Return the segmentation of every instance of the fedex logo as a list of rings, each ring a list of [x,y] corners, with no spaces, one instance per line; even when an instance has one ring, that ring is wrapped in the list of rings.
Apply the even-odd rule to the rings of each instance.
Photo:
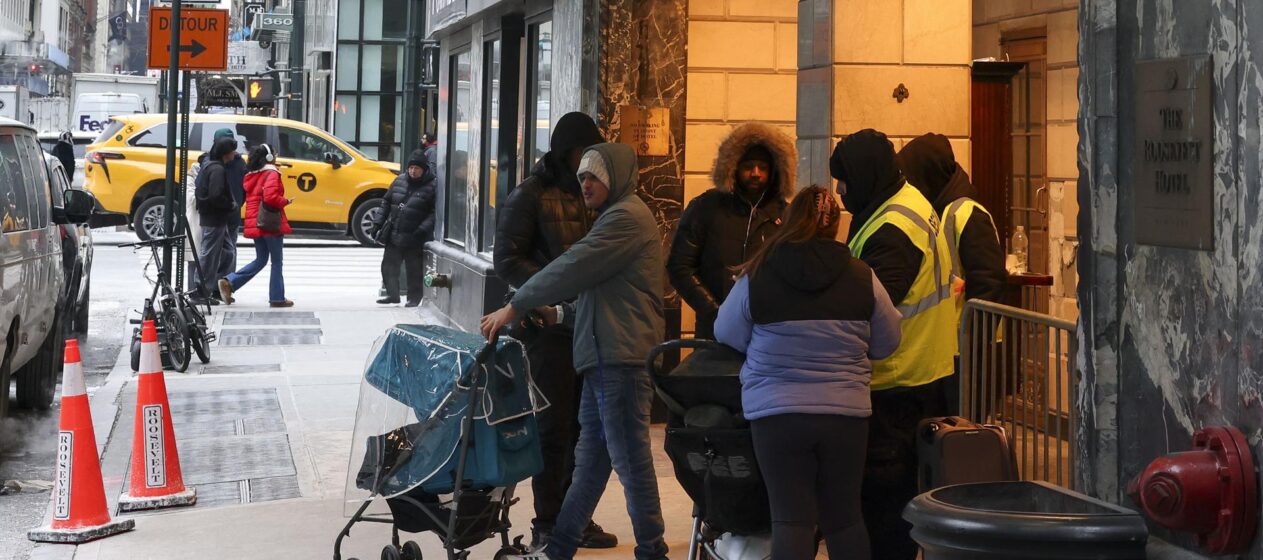
[[[105,128],[108,124],[108,119],[100,121],[94,120],[91,115],[80,115],[78,127],[80,131],[91,132],[99,132]]]

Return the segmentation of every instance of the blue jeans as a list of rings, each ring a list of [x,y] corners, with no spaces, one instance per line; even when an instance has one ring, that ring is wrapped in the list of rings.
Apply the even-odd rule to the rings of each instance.
[[[272,262],[270,271],[269,300],[273,302],[285,301],[285,291],[283,273],[283,237],[261,237],[254,240],[256,259],[236,272],[228,275],[227,278],[234,291],[238,290],[256,276],[269,261],[269,256]]]
[[[651,448],[649,428],[653,391],[650,377],[643,367],[627,366],[599,368],[585,372],[579,409],[580,435],[575,451],[575,464],[573,476],[547,549],[549,556],[556,560],[571,560],[580,544],[582,531],[587,527],[610,478],[611,471],[616,472],[623,486],[629,515],[637,543],[634,556],[640,560],[666,558],[668,550],[664,538],[665,530]]]

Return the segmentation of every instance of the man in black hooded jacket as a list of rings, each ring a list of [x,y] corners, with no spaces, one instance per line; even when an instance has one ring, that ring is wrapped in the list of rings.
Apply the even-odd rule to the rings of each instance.
[[[964,169],[956,162],[951,145],[946,136],[930,133],[910,141],[898,154],[899,164],[909,183],[921,191],[932,204],[939,216],[955,252],[953,256],[954,272],[965,281],[965,300],[980,299],[996,302],[1001,300],[1006,279],[1003,253],[992,217],[977,201],[977,193]]]
[[[239,220],[239,206],[232,194],[232,181],[229,166],[239,157],[236,151],[238,143],[232,138],[219,138],[206,155],[205,163],[195,183],[195,200],[201,226],[202,245],[199,249],[199,260],[203,274],[198,274],[195,282],[201,285],[204,294],[218,293],[218,282],[223,260],[231,258],[227,253],[227,238],[234,223]]]
[[[759,123],[749,123],[735,129],[720,146],[712,174],[713,188],[693,199],[683,212],[672,242],[667,268],[671,284],[697,314],[695,332],[697,338],[714,339],[713,326],[720,306],[735,284],[738,269],[762,247],[764,241],[779,227],[788,200],[794,192],[797,155],[793,141],[774,127]]]
[[[493,259],[496,274],[516,289],[586,235],[596,216],[586,207],[576,173],[584,151],[588,147],[605,142],[595,121],[585,113],[573,112],[561,117],[552,133],[549,152],[536,163],[528,177],[512,191],[499,209]],[[526,343],[533,379],[551,405],[538,415],[545,469],[531,480],[536,515],[533,521],[533,541],[546,542],[559,514],[573,471],[574,450],[578,436],[578,400],[581,389],[581,378],[574,369],[572,356],[573,334],[570,328],[561,324],[545,327],[527,322],[514,333]],[[581,546],[585,548],[611,548],[617,546],[617,538],[592,522],[584,533]]]
[[[384,298],[377,300],[377,304],[396,304],[400,302],[400,264],[406,265],[407,289],[407,308],[420,305],[423,291],[424,245],[433,239],[436,197],[436,177],[424,153],[418,149],[409,156],[405,170],[393,181],[383,199],[383,211],[379,213],[374,225],[377,240],[385,246],[381,268],[386,294]]]

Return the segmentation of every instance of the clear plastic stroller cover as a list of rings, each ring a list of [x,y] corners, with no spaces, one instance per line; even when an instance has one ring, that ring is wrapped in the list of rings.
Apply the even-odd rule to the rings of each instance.
[[[362,381],[345,492],[345,509],[347,514],[375,495],[390,498],[418,489],[446,493],[442,480],[445,475],[450,486],[463,434],[463,423],[474,395],[474,434],[484,434],[478,448],[538,450],[533,414],[549,405],[532,382],[524,348],[519,341],[503,336],[485,365],[476,365],[476,355],[487,343],[479,336],[444,327],[429,325],[397,325],[377,340],[369,356]],[[471,446],[465,480],[511,481],[519,476],[514,469],[529,470],[532,465],[491,465],[492,461],[474,459],[487,456]],[[505,452],[516,463],[531,463],[510,452]],[[471,383],[478,378],[481,390],[475,391]]]

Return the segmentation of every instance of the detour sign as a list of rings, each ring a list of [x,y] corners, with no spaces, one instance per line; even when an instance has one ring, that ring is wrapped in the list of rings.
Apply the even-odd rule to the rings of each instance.
[[[214,9],[182,8],[180,22],[180,45],[174,48],[170,45],[173,25],[171,7],[151,7],[148,28],[148,68],[158,70],[169,70],[172,51],[179,51],[178,61],[180,70],[205,71],[227,71],[227,55],[229,10]]]

